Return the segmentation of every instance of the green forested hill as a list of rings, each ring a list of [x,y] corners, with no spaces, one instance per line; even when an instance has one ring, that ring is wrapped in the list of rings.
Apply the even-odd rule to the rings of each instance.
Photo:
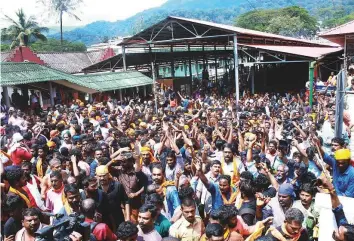
[[[272,9],[286,7],[296,5],[307,9],[310,13],[313,16],[324,25],[331,26],[347,21],[354,17],[354,0],[170,0],[158,8],[153,8],[139,13],[125,20],[113,22],[103,21],[97,21],[87,25],[64,33],[64,39],[70,41],[81,41],[88,45],[102,41],[105,36],[110,37],[131,35],[161,20],[170,15],[205,20],[220,23],[231,24],[235,24],[235,18],[247,12],[260,9]],[[54,38],[59,38],[59,34],[49,35]]]

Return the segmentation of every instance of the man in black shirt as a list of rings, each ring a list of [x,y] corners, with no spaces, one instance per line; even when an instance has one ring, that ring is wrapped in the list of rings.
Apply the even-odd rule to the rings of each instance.
[[[86,177],[82,182],[83,188],[84,186],[84,191],[80,193],[81,197],[81,200],[84,200],[88,198],[93,198],[91,199],[95,200],[96,208],[95,218],[101,222],[106,223],[111,229],[115,231],[115,227],[116,227],[110,208],[108,197],[106,193],[105,193],[100,189],[98,189],[98,181],[96,177]]]
[[[22,199],[17,195],[9,195],[7,198],[6,203],[6,207],[8,210],[11,217],[8,219],[4,226],[4,237],[6,238],[10,238],[10,236],[15,236],[18,231],[22,228],[22,222],[21,224],[22,216],[22,212],[24,208],[24,204]]]
[[[111,212],[113,216],[117,228],[119,224],[125,221],[129,221],[130,217],[130,207],[129,200],[122,184],[117,181],[114,181],[109,173],[107,166],[101,165],[96,168],[96,175],[99,181],[99,189],[106,193],[108,197]],[[126,220],[124,220],[124,216],[122,210],[124,204],[125,214]]]

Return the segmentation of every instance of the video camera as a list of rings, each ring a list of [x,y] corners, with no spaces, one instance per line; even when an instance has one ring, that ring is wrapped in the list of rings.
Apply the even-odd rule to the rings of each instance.
[[[90,241],[90,224],[84,222],[85,217],[76,213],[71,213],[68,217],[54,225],[47,226],[39,230],[35,233],[36,237],[35,241],[71,241],[69,235],[74,231],[80,233],[83,237],[82,241]]]

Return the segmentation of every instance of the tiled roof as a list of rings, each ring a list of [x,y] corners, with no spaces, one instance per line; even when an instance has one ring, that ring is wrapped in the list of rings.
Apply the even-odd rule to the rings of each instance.
[[[36,55],[41,58],[45,63],[48,66],[54,69],[62,71],[68,73],[80,73],[82,69],[95,63],[99,62],[105,53],[104,49],[98,50],[87,52],[67,52],[69,53],[61,52],[40,52]]]
[[[139,86],[152,84],[153,83],[152,79],[137,71],[115,72],[104,73],[85,75],[75,75],[69,74],[34,63],[26,62],[17,63],[11,62],[1,62],[1,83],[3,86],[27,84],[36,82],[57,81],[66,81],[100,92]]]
[[[1,52],[1,62],[6,62],[8,60],[12,53],[12,51],[7,51],[5,52]]]

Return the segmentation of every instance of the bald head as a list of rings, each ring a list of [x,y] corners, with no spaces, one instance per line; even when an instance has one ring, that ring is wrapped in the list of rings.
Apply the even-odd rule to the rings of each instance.
[[[83,199],[81,206],[81,210],[85,217],[92,218],[94,217],[95,209],[96,208],[95,201],[94,199],[89,198],[84,200]]]

